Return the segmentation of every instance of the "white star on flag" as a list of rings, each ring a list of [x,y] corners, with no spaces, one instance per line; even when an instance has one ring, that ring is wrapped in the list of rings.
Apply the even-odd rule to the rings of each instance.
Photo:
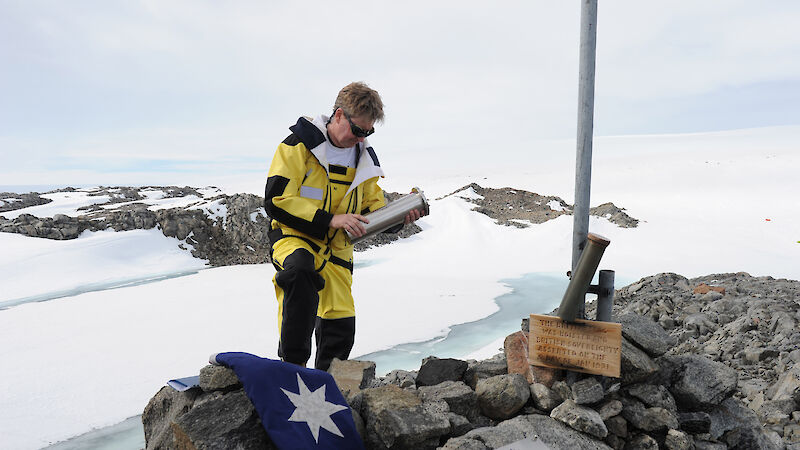
[[[319,429],[321,427],[338,436],[343,437],[343,435],[337,426],[330,418],[332,414],[348,408],[345,406],[325,401],[325,391],[326,385],[324,384],[313,392],[310,391],[298,373],[297,374],[299,393],[294,393],[282,388],[281,389],[293,404],[296,408],[288,421],[301,422],[306,422],[316,442],[319,443]]]

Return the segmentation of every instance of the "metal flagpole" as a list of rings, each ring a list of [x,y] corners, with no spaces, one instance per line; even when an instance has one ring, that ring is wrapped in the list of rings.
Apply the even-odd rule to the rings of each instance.
[[[581,19],[579,77],[578,114],[575,191],[572,260],[571,268],[573,275],[587,239],[589,220],[593,123],[595,73],[597,0],[582,0]],[[586,313],[582,303],[577,317],[584,318]]]

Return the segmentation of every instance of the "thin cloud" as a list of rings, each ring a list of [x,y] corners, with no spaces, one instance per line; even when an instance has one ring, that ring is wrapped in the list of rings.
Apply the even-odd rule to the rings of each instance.
[[[0,57],[8,62],[0,76],[0,138],[11,167],[33,167],[56,156],[93,165],[116,158],[142,160],[213,160],[215,155],[267,158],[298,115],[328,113],[338,88],[353,80],[365,80],[384,95],[388,121],[371,140],[378,147],[397,152],[483,153],[488,148],[547,138],[575,138],[580,5],[539,0],[498,2],[310,2],[301,7],[296,4],[248,1],[233,3],[175,1],[34,3],[0,4]],[[675,1],[665,5],[630,0],[599,3],[595,131],[598,135],[699,131],[799,123],[800,113],[790,95],[784,100],[775,91],[800,87],[800,51],[800,34],[792,32],[800,16],[800,5],[786,1],[757,4],[745,1]],[[758,98],[771,98],[768,106]]]

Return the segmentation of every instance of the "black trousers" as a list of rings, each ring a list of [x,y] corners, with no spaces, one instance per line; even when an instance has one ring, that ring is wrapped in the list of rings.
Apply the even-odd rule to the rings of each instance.
[[[334,357],[344,360],[348,358],[354,342],[355,328],[355,316],[337,319],[322,319],[316,315],[319,302],[319,291],[325,287],[325,280],[315,268],[314,257],[309,251],[303,248],[298,248],[285,258],[281,267],[276,265],[278,271],[275,278],[276,284],[283,290],[282,301],[281,333],[278,348],[278,355],[285,361],[305,366],[311,354],[311,338],[314,333],[317,347],[315,362],[315,368],[326,371]]]

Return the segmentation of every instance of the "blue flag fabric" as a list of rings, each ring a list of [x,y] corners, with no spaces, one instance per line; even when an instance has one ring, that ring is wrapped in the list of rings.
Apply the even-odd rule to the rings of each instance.
[[[260,417],[264,427],[273,442],[279,449],[365,449],[358,433],[349,407],[330,374],[320,370],[305,368],[293,364],[240,352],[228,352],[213,355],[210,362],[232,368],[243,385],[246,394],[253,404]]]

